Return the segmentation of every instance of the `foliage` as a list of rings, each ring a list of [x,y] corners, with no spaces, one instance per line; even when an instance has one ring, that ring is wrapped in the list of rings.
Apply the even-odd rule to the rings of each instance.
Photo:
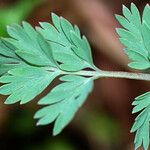
[[[149,5],[146,6],[144,10],[142,19],[140,18],[140,14],[137,8],[134,4],[131,4],[131,12],[127,7],[123,6],[123,11],[124,17],[117,15],[116,16],[116,17],[125,29],[119,28],[117,31],[121,38],[120,37],[120,41],[126,46],[125,52],[132,61],[129,65],[132,68],[141,70],[150,68],[150,63],[149,59],[150,55],[149,56],[150,48],[150,43],[149,39],[150,29],[150,20],[149,22],[150,9]]]
[[[43,125],[48,124],[55,121],[54,129],[53,134],[55,135],[61,132],[61,131],[72,119],[76,112],[83,103],[92,89],[93,85],[93,79],[90,77],[81,76],[75,74],[80,70],[88,68],[94,69],[95,67],[92,60],[91,51],[89,44],[86,38],[81,36],[80,32],[77,26],[73,26],[65,19],[54,14],[52,14],[53,22],[55,26],[45,22],[41,23],[42,28],[38,27],[36,31],[31,25],[25,22],[22,23],[22,26],[15,24],[7,28],[8,33],[10,36],[10,38],[1,39],[0,44],[0,63],[1,75],[0,82],[5,84],[0,87],[0,94],[6,95],[10,95],[5,102],[7,104],[12,104],[20,101],[20,104],[24,104],[32,100],[38,95],[43,92],[46,87],[58,76],[61,83],[52,89],[50,93],[49,93],[39,101],[39,104],[46,105],[46,106],[37,112],[34,117],[39,119],[37,125]]]
[[[123,13],[124,17],[117,15],[116,17],[124,28],[124,29],[120,28],[116,30],[120,36],[120,40],[126,47],[125,52],[132,61],[129,65],[132,68],[140,70],[146,69],[150,68],[150,18],[149,20],[150,14],[150,6],[146,5],[141,19],[140,14],[136,6],[132,3],[131,6],[131,12],[127,7],[123,6]],[[148,92],[136,98],[133,104],[135,106],[132,113],[136,113],[142,111],[135,120],[135,122],[131,130],[131,132],[136,132],[135,140],[134,141],[135,145],[135,149],[137,149],[143,144],[145,150],[147,150],[149,146],[150,130],[149,128],[150,124],[150,92]]]
[[[73,25],[65,19],[56,15],[57,14],[52,13],[52,19],[53,25],[46,22],[41,22],[39,27],[34,28],[26,22],[22,22],[22,26],[15,24],[7,28],[7,31],[11,38],[0,38],[0,82],[4,84],[0,88],[0,94],[5,95],[9,95],[5,102],[7,104],[12,104],[18,102],[24,104],[30,101],[40,94],[57,78],[59,79],[60,83],[53,88],[48,94],[39,100],[38,104],[45,106],[38,111],[33,118],[38,119],[37,125],[46,125],[55,122],[53,131],[53,135],[58,135],[73,118],[79,108],[80,108],[87,98],[93,87],[93,80],[102,77],[106,77],[105,71],[99,70],[93,63],[92,55],[90,46],[85,36],[82,36],[78,27]],[[124,17],[117,15],[116,17],[124,28],[117,29],[117,31],[120,36],[120,40],[125,46],[125,52],[132,61],[129,65],[129,67],[140,70],[142,70],[150,68],[150,42],[149,38],[150,30],[150,22],[149,18],[150,14],[150,6],[148,5],[145,7],[142,18],[136,6],[132,2],[131,7],[131,12],[127,7],[123,6],[123,13]],[[135,143],[135,149],[136,149],[143,145],[144,149],[147,150],[149,146],[149,125],[150,117],[149,113],[150,103],[150,92],[148,92],[138,97],[137,97],[133,103],[134,106],[133,113],[142,111],[135,120],[135,122],[130,132],[136,132]],[[134,74],[133,78],[137,79]],[[110,77],[112,77],[111,73]]]
[[[135,132],[136,131],[135,143],[135,147],[136,149],[142,145],[143,142],[144,149],[148,149],[149,145],[149,129],[150,123],[149,125],[150,119],[150,113],[149,115],[150,107],[150,92],[148,92],[136,98],[134,102],[133,101],[133,105],[135,105],[134,110],[133,108],[133,113],[135,113],[141,111],[143,111],[136,117],[135,122],[131,130],[131,132]]]

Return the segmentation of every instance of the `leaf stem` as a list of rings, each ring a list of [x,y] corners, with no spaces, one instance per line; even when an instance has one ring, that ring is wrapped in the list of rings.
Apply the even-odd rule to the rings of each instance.
[[[94,71],[88,71],[84,70],[75,72],[66,71],[62,71],[61,69],[61,71],[56,68],[49,68],[46,70],[51,71],[60,71],[60,74],[65,75],[78,75],[90,77],[94,79],[105,78],[123,78],[128,79],[141,80],[150,81],[150,74],[142,73],[133,73],[129,72],[117,71],[106,71],[98,69],[98,68]]]
[[[95,78],[93,79],[104,78],[123,78],[128,79],[141,80],[150,81],[150,74],[140,73],[132,73],[128,72],[116,71],[108,71],[98,70],[96,71],[87,71],[71,72],[65,72],[62,74],[68,74],[79,75],[86,76],[90,77],[88,76]]]
[[[119,78],[132,79],[137,80],[141,80],[150,81],[150,74],[140,73],[132,73],[128,72],[116,71],[99,71],[99,76],[96,77],[96,79],[99,78],[104,77]]]

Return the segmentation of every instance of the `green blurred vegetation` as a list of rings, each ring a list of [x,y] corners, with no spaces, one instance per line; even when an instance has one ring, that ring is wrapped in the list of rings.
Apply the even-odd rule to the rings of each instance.
[[[9,25],[13,24],[14,23],[21,23],[21,21],[25,20],[30,14],[35,7],[36,7],[44,1],[44,0],[20,0],[14,4],[4,8],[0,8],[0,36],[5,36],[6,34],[6,26]]]
[[[118,122],[106,113],[101,111],[92,111],[84,109],[84,111],[80,113],[81,117],[77,120],[79,128],[76,133],[76,129],[72,128],[69,128],[69,132],[64,131],[59,135],[55,137],[52,136],[52,126],[42,127],[37,127],[35,126],[36,122],[33,119],[31,114],[33,114],[35,110],[30,108],[16,108],[11,114],[8,121],[6,126],[4,127],[6,128],[5,135],[8,137],[2,136],[4,140],[1,140],[5,143],[13,143],[11,147],[24,150],[78,150],[85,150],[84,144],[88,145],[87,146],[86,150],[91,150],[90,147],[93,141],[101,145],[101,144],[110,148],[110,150],[113,145],[113,147],[117,146],[120,141],[121,134],[121,130]],[[89,137],[89,139],[88,140],[85,138]],[[4,150],[6,149],[8,148],[4,148]],[[85,116],[87,117],[82,117]],[[73,126],[73,121],[72,124]],[[68,126],[67,129],[68,131]],[[79,131],[81,130],[82,132]],[[84,138],[81,137],[83,136]]]
[[[97,111],[89,111],[85,113],[88,119],[84,120],[84,128],[88,134],[94,136],[95,139],[99,139],[102,143],[108,144],[107,145],[119,142],[121,134],[121,128],[116,120],[106,113],[102,111],[101,112]]]

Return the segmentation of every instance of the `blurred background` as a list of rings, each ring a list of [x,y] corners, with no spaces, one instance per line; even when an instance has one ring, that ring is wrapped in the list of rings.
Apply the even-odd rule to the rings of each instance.
[[[122,79],[102,79],[96,81],[94,90],[69,126],[59,135],[55,137],[52,137],[52,129],[53,125],[36,127],[36,122],[33,118],[34,113],[38,109],[36,105],[36,101],[31,102],[26,105],[21,106],[17,104],[9,106],[3,104],[5,97],[1,96],[0,100],[0,150],[7,150],[11,149],[20,150],[134,150],[132,140],[133,142],[134,135],[130,133],[130,129],[134,120],[135,116],[131,115],[132,108],[131,104],[134,98],[135,97],[147,91],[150,87],[147,82],[139,81],[134,81]],[[123,51],[123,47],[119,42],[118,37],[115,32],[115,28],[120,26],[116,20],[113,14],[121,14],[122,3],[129,7],[131,2],[130,0],[53,0],[0,0],[0,36],[7,37],[6,26],[15,23],[21,23],[24,19],[34,26],[38,26],[38,22],[43,21],[51,22],[50,13],[53,12],[66,18],[71,22],[78,25],[82,33],[87,36],[91,45],[95,64],[100,68],[106,70],[135,71],[130,69],[126,66],[129,61]],[[148,0],[133,0],[140,10],[142,12],[144,5],[150,1]]]

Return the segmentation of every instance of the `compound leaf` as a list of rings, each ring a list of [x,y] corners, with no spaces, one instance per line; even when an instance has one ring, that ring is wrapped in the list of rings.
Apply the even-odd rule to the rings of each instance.
[[[144,94],[134,99],[136,100],[133,103],[134,107],[135,106],[133,110],[133,113],[136,113],[142,111],[137,117],[136,116],[135,122],[131,130],[131,132],[136,132],[135,140],[134,141],[135,145],[135,149],[137,149],[141,146],[143,145],[144,149],[147,150],[148,150],[150,137],[149,135],[150,133],[149,125],[150,127],[150,112],[149,114],[150,108],[150,92],[148,92]]]
[[[43,125],[48,124],[56,120],[54,126],[53,134],[55,135],[59,134],[66,125],[71,121],[74,116],[76,112],[83,103],[87,97],[89,93],[90,92],[91,92],[93,86],[93,82],[92,79],[79,76],[67,75],[60,78],[61,81],[65,81],[63,83],[59,85],[52,89],[52,91],[39,101],[39,104],[49,104],[49,106],[47,106],[44,108],[43,108],[36,113],[34,117],[35,118],[39,119],[38,123],[36,124],[40,125]]]
[[[0,87],[0,94],[7,95],[11,95],[6,99],[5,103],[8,104],[12,104],[18,102],[19,100],[21,104],[27,103],[41,93],[52,81],[55,77],[59,75],[59,73],[55,72],[50,72],[44,70],[44,69],[28,66],[28,68],[27,66],[20,68],[16,68],[9,71],[9,75],[2,76],[0,79],[0,82],[3,83],[8,83]]]
[[[148,5],[145,6],[142,17],[140,17],[140,14],[136,6],[132,2],[130,11],[127,7],[123,6],[123,15],[125,16],[121,16],[117,15],[116,17],[120,23],[123,27],[123,29],[121,28],[117,29],[117,33],[119,34],[121,43],[126,47],[125,52],[132,61],[128,65],[129,67],[140,70],[149,69],[150,67],[150,37],[150,18],[149,20],[150,12],[150,6]],[[150,123],[149,125],[150,119],[150,113],[149,115],[150,107],[150,92],[148,92],[136,98],[134,102],[133,103],[134,107],[133,109],[133,113],[136,113],[141,111],[141,113],[136,117],[135,122],[131,130],[131,132],[136,132],[135,141],[134,140],[135,145],[135,149],[137,149],[142,146],[144,147],[144,150],[148,150],[150,140],[149,142],[150,135],[149,130]]]
[[[15,40],[7,40],[10,42],[15,45],[18,50],[19,48],[19,51],[16,51],[17,55],[18,55],[23,59],[29,63],[30,63],[34,65],[47,66],[55,66],[55,64],[52,55],[52,51],[50,46],[45,39],[31,27],[28,23],[24,22],[23,23],[23,27],[22,27],[18,25],[14,25],[10,27],[8,27],[8,31],[9,35]],[[32,59],[34,59],[33,61],[32,63]]]
[[[123,6],[123,13],[124,17],[117,15],[116,16],[116,17],[120,23],[124,28],[124,29],[119,28],[118,30],[117,28],[117,33],[119,34],[121,43],[124,45],[125,45],[126,49],[124,50],[131,51],[126,53],[128,56],[132,61],[129,65],[129,67],[136,69],[142,70],[150,68],[150,63],[149,59],[150,55],[150,43],[149,39],[150,29],[150,22],[148,16],[150,16],[150,6],[148,5],[144,8],[143,15],[141,19],[140,14],[136,6],[132,2],[131,7],[131,12],[127,7]],[[135,56],[135,52],[141,54],[137,57]],[[143,58],[144,56],[145,60],[143,62]]]
[[[91,49],[89,45],[88,40],[84,37],[85,36],[81,37],[79,29],[77,26],[73,27],[70,22],[69,22],[65,19],[63,17],[59,17],[55,14],[52,14],[52,19],[54,26],[50,24],[43,22],[45,23],[40,23],[40,24],[42,28],[36,28],[38,32],[40,32],[45,39],[47,39],[52,47],[54,58],[58,61],[60,61],[55,53],[58,53],[58,50],[60,46],[62,47],[61,52],[62,53],[71,55],[74,57],[78,57],[78,61],[80,58],[80,65],[77,66],[83,66],[80,68],[71,68],[69,67],[70,63],[69,65],[70,62],[66,62],[63,68],[61,69],[69,71],[74,71],[81,70],[81,68],[89,68],[93,69],[95,68],[93,62],[92,58]],[[60,49],[59,52],[60,54]]]
[[[86,61],[91,63],[92,64],[93,62],[91,54],[91,49],[87,40],[85,36],[83,36],[82,40],[81,38],[77,36],[77,34],[71,31],[70,34],[71,32],[71,38],[75,46],[73,47],[72,48],[75,53],[80,57]]]
[[[23,63],[20,59],[16,54],[15,52],[16,48],[11,44],[5,40],[4,39],[0,39],[0,76],[1,76],[6,73],[7,73],[7,71],[18,66],[23,64]]]
[[[24,104],[30,101],[43,92],[54,79],[61,75],[61,77],[59,77],[60,83],[51,90],[47,95],[40,99],[38,103],[44,105],[48,105],[41,109],[35,114],[35,118],[39,119],[37,125],[45,125],[55,121],[54,127],[53,134],[56,135],[61,132],[66,125],[72,120],[75,114],[79,108],[84,102],[91,91],[93,86],[93,78],[89,75],[84,76],[82,69],[95,69],[93,62],[91,53],[91,49],[87,40],[85,36],[81,36],[80,29],[76,26],[72,26],[70,22],[65,19],[54,14],[52,14],[52,18],[54,26],[49,23],[43,22],[40,23],[41,27],[36,27],[36,31],[28,22],[23,22],[21,26],[16,24],[8,27],[7,31],[11,38],[0,39],[0,83],[2,83],[0,90],[0,94],[5,95],[9,95],[5,102],[7,104],[13,104],[20,101],[20,104]],[[80,76],[80,70],[82,73]]]

